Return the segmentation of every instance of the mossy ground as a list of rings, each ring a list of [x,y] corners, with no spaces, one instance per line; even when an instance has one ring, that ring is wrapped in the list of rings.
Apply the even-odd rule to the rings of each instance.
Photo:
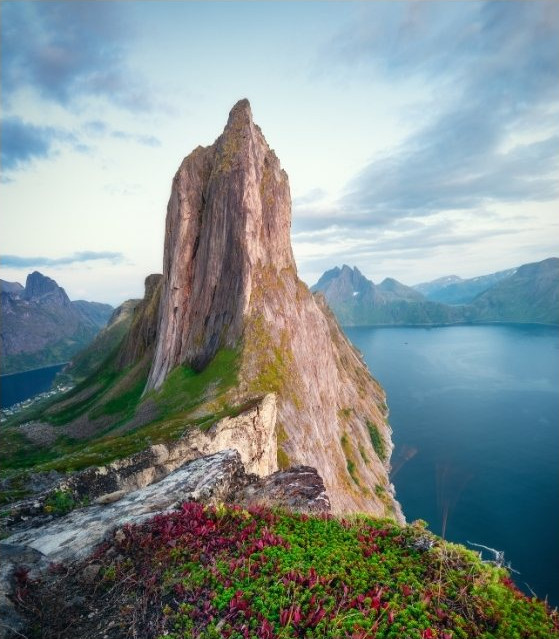
[[[75,576],[81,574],[84,564],[44,584],[20,583],[22,608],[35,620],[36,630],[28,636],[47,638],[139,637],[156,639],[279,638],[382,639],[550,639],[559,637],[559,617],[540,601],[528,599],[514,587],[506,571],[481,562],[476,554],[435,537],[420,526],[399,527],[392,521],[363,517],[341,520],[329,516],[315,517],[261,509],[245,510],[188,503],[174,513],[158,516],[142,525],[126,527],[86,562],[97,566],[97,577],[76,597]]]

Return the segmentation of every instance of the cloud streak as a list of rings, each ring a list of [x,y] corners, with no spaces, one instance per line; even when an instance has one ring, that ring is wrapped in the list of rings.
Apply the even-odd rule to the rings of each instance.
[[[9,117],[2,120],[0,124],[1,130],[1,160],[2,170],[9,173],[24,167],[35,160],[48,158],[56,155],[60,147],[64,145],[69,145],[75,150],[81,153],[89,151],[89,147],[78,139],[76,135],[60,127],[39,126],[26,122],[17,117]]]
[[[11,171],[29,163],[35,159],[45,158],[52,154],[54,144],[57,138],[56,131],[50,127],[42,127],[26,124],[18,118],[9,118],[2,121],[1,126],[1,162],[3,171]]]
[[[154,106],[149,92],[136,80],[131,80],[138,75],[130,73],[125,61],[126,39],[130,37],[130,27],[125,22],[123,10],[119,3],[105,2],[11,2],[2,7],[2,37],[3,41],[2,72],[4,98],[9,104],[16,91],[29,87],[48,100],[64,106],[69,106],[88,96],[103,97],[112,103],[133,112],[150,111]]]
[[[122,253],[105,251],[101,252],[86,251],[76,252],[70,255],[56,258],[40,257],[28,257],[12,255],[4,255],[0,260],[0,264],[6,268],[22,268],[62,266],[77,263],[81,263],[93,261],[107,260],[114,264],[123,263],[125,258]]]
[[[338,206],[344,213],[341,222],[354,227],[387,226],[402,218],[426,218],[441,211],[474,209],[495,203],[548,201],[558,196],[557,170],[559,163],[559,130],[553,118],[559,114],[559,8],[555,3],[543,2],[519,3],[490,2],[486,3],[411,3],[385,9],[385,20],[363,20],[361,24],[338,34],[332,46],[339,64],[360,63],[362,68],[375,68],[383,73],[419,78],[442,97],[432,103],[433,117],[387,157],[373,159],[350,183]],[[316,215],[302,216],[301,223],[311,227],[317,223]],[[332,218],[326,216],[325,223],[332,223]]]

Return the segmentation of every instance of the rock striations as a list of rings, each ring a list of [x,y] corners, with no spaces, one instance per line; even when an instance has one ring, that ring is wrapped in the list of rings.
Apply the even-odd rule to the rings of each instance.
[[[183,161],[173,181],[166,222],[163,277],[154,357],[145,392],[160,388],[171,371],[180,364],[201,371],[222,348],[237,351],[239,378],[234,392],[237,403],[274,391],[278,398],[277,430],[280,467],[297,464],[315,467],[324,480],[334,513],[361,511],[401,516],[388,479],[389,459],[392,447],[383,390],[371,377],[358,353],[350,345],[320,297],[314,297],[298,278],[290,242],[291,205],[288,177],[253,120],[249,102],[243,99],[233,107],[223,134],[209,148],[198,147]]]
[[[268,146],[259,128],[253,124],[249,102],[243,99],[232,109],[225,131],[211,147],[198,147],[182,163],[174,179],[167,213],[164,258],[164,278],[158,342],[148,387],[159,387],[173,366],[187,362],[195,368],[203,368],[212,358],[220,346],[234,347],[243,334],[245,319],[250,310],[251,297],[254,280],[268,270],[275,275],[285,269],[294,269],[294,261],[290,243],[290,199],[287,175],[281,169],[278,159]]]

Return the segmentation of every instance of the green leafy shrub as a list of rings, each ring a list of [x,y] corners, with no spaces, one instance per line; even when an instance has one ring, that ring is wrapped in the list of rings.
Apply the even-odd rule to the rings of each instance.
[[[65,514],[77,507],[77,505],[71,492],[62,490],[54,490],[48,497],[45,502],[44,509],[47,512],[57,514]]]

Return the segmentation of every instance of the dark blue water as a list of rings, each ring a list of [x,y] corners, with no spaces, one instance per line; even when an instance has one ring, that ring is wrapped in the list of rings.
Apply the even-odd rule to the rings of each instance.
[[[554,607],[559,600],[559,331],[550,327],[501,325],[424,328],[346,328],[347,335],[362,352],[370,369],[386,390],[395,445],[392,477],[407,520],[426,519],[433,531],[449,540],[461,543],[474,542],[505,551],[505,557],[520,574],[513,577],[525,592],[528,584],[541,599],[547,596]]]
[[[0,408],[6,408],[26,399],[50,389],[56,375],[66,364],[60,364],[25,372],[8,375],[4,375],[0,377]]]

